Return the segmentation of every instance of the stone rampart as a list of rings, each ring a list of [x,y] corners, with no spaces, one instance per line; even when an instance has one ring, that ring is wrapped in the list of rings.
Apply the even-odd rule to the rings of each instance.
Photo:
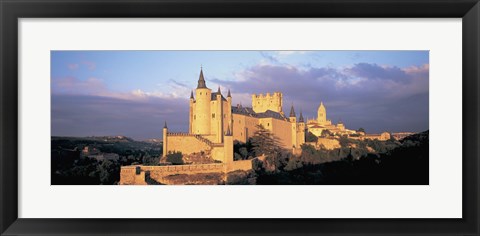
[[[153,166],[134,165],[132,166],[122,166],[120,173],[120,185],[142,185],[154,183],[162,184],[163,183],[170,183],[163,178],[173,175],[187,174],[189,175],[194,174],[217,173],[225,174],[233,171],[240,170],[245,171],[252,170],[253,166],[253,162],[255,159],[245,160],[231,162],[227,164],[225,163],[202,164],[188,165]]]
[[[137,185],[146,184],[150,180],[160,183],[162,183],[164,177],[171,175],[184,174],[212,173],[221,173],[225,172],[226,165],[222,163],[217,163],[213,164],[207,164],[185,165],[157,166],[145,166],[141,165],[131,166],[121,166],[120,181],[120,185]]]
[[[239,170],[245,171],[252,170],[253,168],[253,163],[254,159],[249,159],[251,160],[244,160],[234,161],[228,164],[227,171],[229,172]]]
[[[194,153],[199,152],[199,150],[210,150],[213,144],[209,140],[205,139],[198,135],[187,134],[183,133],[169,133],[167,137],[167,141],[168,143],[167,148],[167,153],[172,152],[180,152],[186,155]]]

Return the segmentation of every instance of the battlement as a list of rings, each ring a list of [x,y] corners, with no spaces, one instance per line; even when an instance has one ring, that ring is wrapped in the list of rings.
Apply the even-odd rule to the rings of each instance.
[[[275,97],[279,97],[281,98],[283,96],[281,92],[273,92],[275,93],[256,94],[252,94],[252,98],[264,98]]]
[[[261,113],[266,111],[269,110],[276,112],[282,112],[283,100],[283,94],[280,92],[273,92],[275,93],[257,94],[252,94],[252,106],[253,110],[257,113]]]

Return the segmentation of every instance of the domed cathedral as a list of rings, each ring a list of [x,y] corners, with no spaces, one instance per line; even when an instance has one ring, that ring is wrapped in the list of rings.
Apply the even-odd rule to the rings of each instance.
[[[327,121],[326,114],[326,109],[322,101],[317,111],[317,121],[319,125],[331,125],[331,121]]]
[[[341,121],[337,124],[332,124],[332,121],[327,119],[327,111],[325,106],[322,101],[318,107],[317,114],[317,119],[312,119],[307,121],[307,127],[308,131],[319,137],[323,135],[322,134],[324,130],[328,130],[330,134],[351,134],[355,133],[355,131],[346,129],[344,125]]]
[[[238,105],[232,106],[232,97],[229,89],[225,99],[219,86],[217,92],[213,92],[207,85],[202,68],[201,68],[196,90],[190,93],[189,112],[189,133],[179,133],[169,132],[166,123],[163,131],[164,137],[164,156],[171,152],[182,152],[182,154],[203,153],[209,153],[213,159],[225,162],[229,162],[233,161],[233,140],[245,143],[252,137],[258,129],[257,125],[261,125],[278,137],[283,148],[295,152],[300,150],[300,145],[305,142],[305,133],[306,125],[301,113],[298,122],[292,105],[290,116],[286,117],[282,110],[283,102],[283,95],[279,92],[252,95],[252,107],[245,107]]]

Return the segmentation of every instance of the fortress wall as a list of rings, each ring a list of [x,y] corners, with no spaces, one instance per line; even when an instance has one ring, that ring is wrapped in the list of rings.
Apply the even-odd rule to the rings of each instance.
[[[291,123],[287,121],[270,118],[261,118],[260,122],[266,129],[271,131],[275,136],[279,138],[281,146],[286,149],[291,150],[293,146],[292,139],[292,128]]]
[[[202,137],[207,139],[214,143],[218,142],[217,141],[217,136],[215,135],[202,135]]]
[[[248,139],[252,137],[257,130],[256,124],[257,125],[259,124],[259,120],[256,118],[248,116],[237,114],[232,114],[233,119],[232,123],[233,129],[233,139],[241,142],[246,143]]]
[[[159,183],[164,183],[163,178],[170,175],[185,174],[213,173],[225,173],[226,168],[225,164],[221,163],[216,164],[181,165],[169,166],[145,166],[141,165],[133,166],[121,166],[120,185],[143,185],[147,183],[145,176],[149,176],[150,179],[155,181]],[[137,174],[137,167],[140,170]]]
[[[225,151],[224,146],[216,146],[212,148],[211,153],[213,159],[216,160],[223,162],[225,162]]]
[[[171,175],[186,174],[216,173],[225,173],[238,170],[247,171],[252,170],[253,166],[253,162],[256,159],[245,160],[230,162],[229,164],[221,163],[206,164],[184,165],[156,166],[145,166],[141,165],[129,166],[121,166],[119,185],[143,185],[147,184],[146,175],[147,178],[159,183],[168,183],[163,180],[163,178]]]
[[[228,164],[227,168],[228,172],[236,171],[237,170],[248,171],[253,169],[253,160],[255,159],[252,159],[248,160],[241,160],[232,162]]]
[[[193,136],[186,135],[184,136],[168,135],[167,138],[168,145],[167,146],[167,153],[170,152],[182,152],[182,154],[186,154],[197,153],[201,151],[208,150],[210,150],[210,146],[204,142],[203,142],[199,140]]]

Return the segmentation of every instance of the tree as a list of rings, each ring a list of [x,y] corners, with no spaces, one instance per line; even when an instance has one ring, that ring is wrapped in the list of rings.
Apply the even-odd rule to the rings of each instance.
[[[318,138],[318,137],[311,132],[309,131],[306,135],[306,142],[317,142]]]
[[[166,161],[171,163],[174,164],[183,164],[183,156],[181,152],[175,152],[171,153],[171,151],[166,157]]]
[[[280,152],[281,150],[280,144],[280,140],[275,136],[268,130],[266,129],[261,125],[257,125],[257,130],[252,138],[252,142],[253,150],[256,156],[265,155],[274,155]]]
[[[326,129],[324,129],[323,131],[322,129],[321,136],[323,137],[327,137],[331,135],[331,131]]]
[[[364,128],[360,128],[356,131],[358,132],[362,132],[365,133],[365,129]]]
[[[251,140],[255,156],[259,156],[264,155],[266,156],[270,163],[266,164],[273,164],[275,171],[277,168],[277,164],[278,158],[282,151],[283,151],[281,147],[279,138],[272,134],[269,130],[265,129],[262,125],[257,125],[257,130]]]

